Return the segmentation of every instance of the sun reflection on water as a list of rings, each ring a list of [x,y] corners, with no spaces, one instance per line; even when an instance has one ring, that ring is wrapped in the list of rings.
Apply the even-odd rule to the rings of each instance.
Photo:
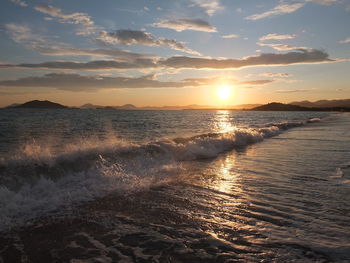
[[[219,132],[228,132],[232,131],[236,129],[235,125],[232,122],[232,112],[231,112],[227,110],[218,110],[216,113],[214,121],[215,122],[216,130]]]

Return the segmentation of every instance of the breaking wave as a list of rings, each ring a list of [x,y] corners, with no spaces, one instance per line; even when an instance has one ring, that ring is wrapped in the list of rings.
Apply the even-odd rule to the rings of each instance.
[[[71,204],[94,199],[115,191],[126,192],[145,188],[168,182],[175,179],[177,175],[184,172],[182,162],[215,157],[224,152],[244,147],[262,141],[266,138],[275,136],[288,129],[319,121],[319,117],[300,122],[271,123],[259,128],[237,129],[224,133],[208,133],[186,138],[165,139],[141,144],[135,144],[113,139],[103,141],[91,140],[80,141],[61,147],[61,154],[54,154],[52,148],[33,142],[24,146],[20,152],[12,157],[0,160],[0,205],[2,212],[0,216],[0,231],[16,226],[55,210],[60,207],[69,207]]]

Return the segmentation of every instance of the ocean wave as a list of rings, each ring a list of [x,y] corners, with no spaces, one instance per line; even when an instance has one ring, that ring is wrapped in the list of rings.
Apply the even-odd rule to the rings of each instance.
[[[0,206],[2,210],[0,216],[0,231],[23,223],[60,207],[83,201],[91,200],[115,191],[121,191],[128,192],[168,182],[184,171],[181,162],[209,158],[213,158],[224,152],[244,147],[248,145],[262,141],[266,138],[275,136],[288,129],[301,126],[307,123],[318,121],[320,119],[310,119],[303,122],[288,122],[268,124],[260,128],[237,129],[224,133],[208,133],[187,138],[165,139],[142,144],[129,143],[112,138],[104,141],[92,140],[79,141],[62,147],[62,154],[54,154],[50,146],[41,145],[34,142],[24,146],[20,152],[10,158],[0,160]]]

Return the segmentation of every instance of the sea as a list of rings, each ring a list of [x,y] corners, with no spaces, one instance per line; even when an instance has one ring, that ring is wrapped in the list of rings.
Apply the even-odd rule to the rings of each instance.
[[[331,112],[280,112],[208,110],[159,111],[84,109],[0,109],[0,262],[197,262],[350,262],[350,114]]]

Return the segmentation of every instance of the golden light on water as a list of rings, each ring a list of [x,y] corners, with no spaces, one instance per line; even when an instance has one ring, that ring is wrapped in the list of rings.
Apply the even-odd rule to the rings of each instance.
[[[229,85],[224,85],[220,86],[217,90],[217,95],[221,102],[222,101],[226,101],[230,99],[232,95],[232,91],[233,87]]]

